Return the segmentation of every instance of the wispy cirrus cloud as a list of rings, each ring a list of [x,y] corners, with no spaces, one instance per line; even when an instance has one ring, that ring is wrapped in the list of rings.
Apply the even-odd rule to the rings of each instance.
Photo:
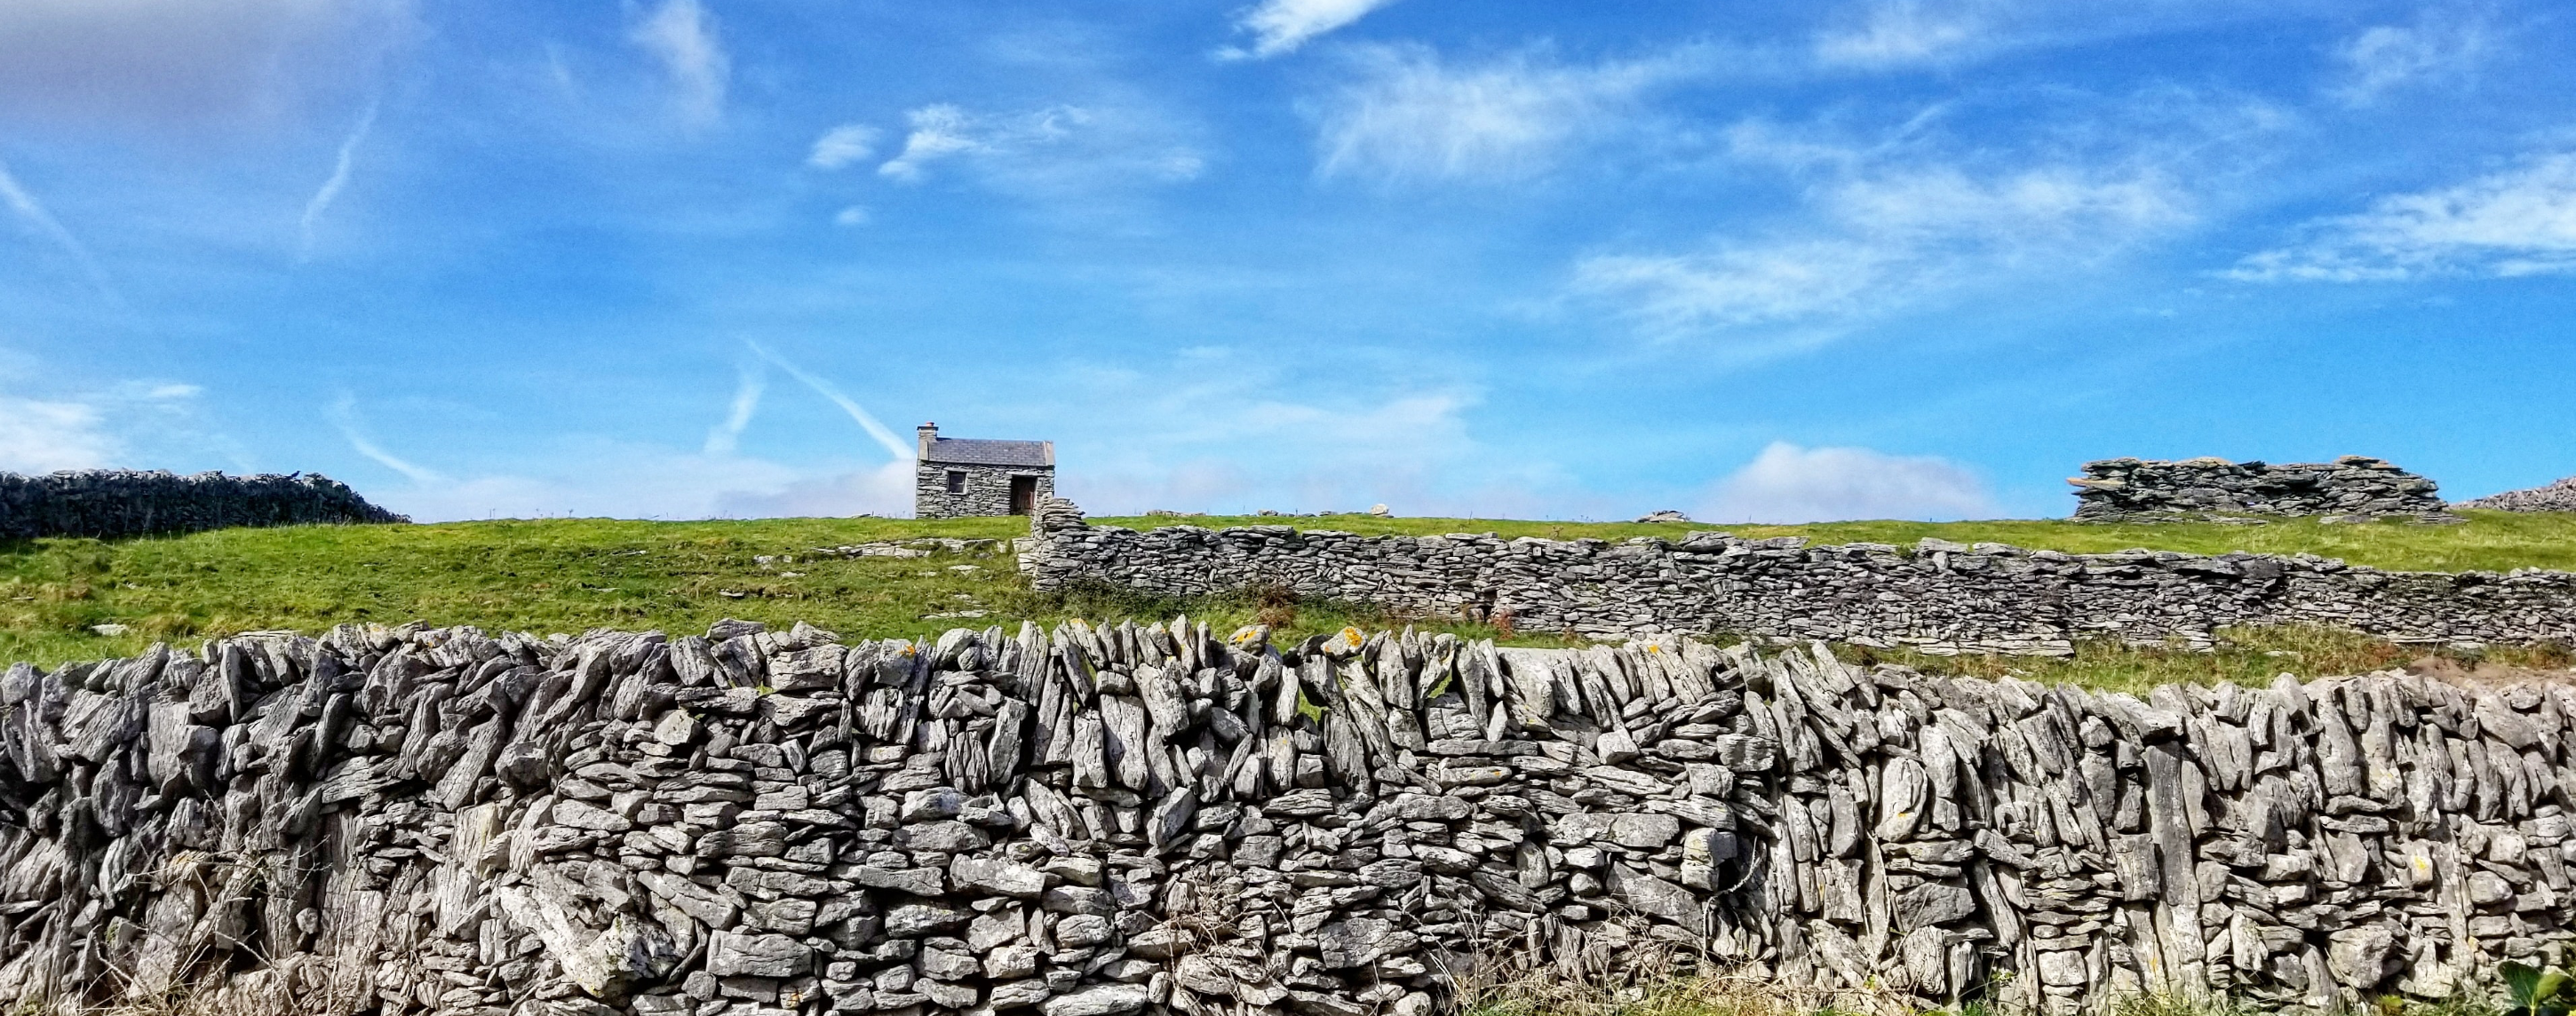
[[[1813,43],[1815,58],[1823,65],[1873,69],[1942,63],[1975,55],[1999,44],[1997,19],[2004,4],[1944,2],[1940,0],[1888,0],[1862,5],[1857,17],[1819,33]]]
[[[2115,5],[2063,3],[2058,0],[1859,0],[1830,9],[1823,28],[1809,39],[1809,55],[1819,68],[1843,72],[1887,72],[1955,67],[2020,52],[2096,43],[2114,39],[2203,29],[2232,22],[2307,15],[2300,5],[2250,5],[2228,0],[2135,0]]]
[[[1566,64],[1539,52],[1524,52],[1470,64],[1454,64],[1426,46],[1364,46],[1350,52],[1351,66],[1342,84],[1312,104],[1318,123],[1318,171],[1321,175],[1366,177],[1389,181],[1515,179],[1545,170],[1581,144],[1629,127],[1638,102],[1649,90],[1702,70],[1699,54],[1687,48],[1642,61]]]
[[[2196,201],[2166,169],[2153,164],[2064,162],[2009,169],[1927,159],[1883,160],[1859,156],[1828,169],[1809,186],[1806,215],[1765,235],[1719,237],[1696,251],[1594,254],[1576,262],[1572,285],[1580,295],[1609,301],[1654,337],[1670,340],[1749,328],[1803,325],[1839,326],[2006,273],[2037,267],[2052,271],[2115,254],[2137,240],[2193,222]]]
[[[1183,182],[1199,176],[1206,162],[1194,146],[1176,137],[1177,130],[1147,109],[1123,105],[1056,105],[1022,113],[984,114],[953,104],[933,104],[908,112],[909,129],[900,152],[877,168],[881,175],[905,183],[920,183],[941,165],[954,165],[989,185],[1028,194],[1060,194],[1129,185]]]
[[[2498,47],[2495,33],[2484,19],[2456,10],[2427,9],[2410,24],[2372,25],[2337,46],[2335,56],[2344,68],[2344,79],[2332,90],[2346,105],[2367,106],[2388,92],[2423,84],[2466,81]]]
[[[1351,24],[1394,0],[1265,0],[1241,13],[1236,22],[1237,30],[1253,37],[1248,47],[1224,47],[1217,54],[1220,59],[1264,59],[1294,51],[1312,39]]]
[[[730,59],[720,39],[713,19],[697,0],[666,0],[630,29],[628,39],[657,60],[673,88],[673,109],[683,125],[694,129],[711,126],[722,118],[730,74]]]
[[[810,168],[821,170],[835,170],[871,159],[876,151],[875,145],[882,132],[873,126],[852,123],[835,126],[819,137],[812,146],[806,164]]]
[[[1948,105],[1893,110],[1866,126],[1838,114],[1791,126],[1752,118],[1724,130],[1716,164],[1738,173],[1776,173],[1795,196],[1758,214],[1733,216],[1700,241],[1606,246],[1573,259],[1568,290],[1577,300],[1625,318],[1655,341],[1722,341],[1737,355],[1760,357],[1817,347],[1870,324],[1984,291],[2033,286],[2104,270],[2149,245],[2179,236],[2225,209],[2285,116],[2257,98],[2160,88],[2084,102],[2063,126],[2015,133],[1954,128],[1986,121]]]
[[[2514,167],[2451,186],[2380,198],[2361,213],[2321,218],[2300,227],[2301,241],[2251,255],[2221,274],[2246,282],[2395,282],[2447,276],[2524,276],[2576,272],[2576,152],[2536,156]]]

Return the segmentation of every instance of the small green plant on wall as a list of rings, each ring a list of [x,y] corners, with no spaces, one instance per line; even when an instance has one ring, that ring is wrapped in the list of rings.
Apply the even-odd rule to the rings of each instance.
[[[2567,970],[2560,968],[2543,969],[2520,963],[2508,962],[2500,965],[2499,972],[2507,988],[2507,1006],[2504,1016],[2566,1016],[2570,1011],[2571,994],[2570,987],[2576,980]]]

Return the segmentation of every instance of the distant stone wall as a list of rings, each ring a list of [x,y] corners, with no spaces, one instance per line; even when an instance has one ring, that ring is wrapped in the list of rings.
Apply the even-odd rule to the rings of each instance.
[[[2458,996],[2507,958],[2564,962],[2576,913],[2569,824],[2576,689],[2458,688],[2407,674],[2121,694],[1855,669],[1816,649],[1769,657],[1674,639],[1555,651],[1357,630],[1288,647],[1180,623],[955,631],[920,644],[722,622],[703,637],[609,632],[541,639],[458,628],[343,626],[319,640],[275,632],[0,677],[0,997],[22,1013],[124,1004],[230,1015],[975,1016],[1418,1016],[1453,1005],[1462,970],[1546,970],[1596,986],[1711,967],[1924,1008],[1980,999],[2006,1011],[2070,1012],[2145,990],[2323,1009]]]
[[[2070,479],[2080,501],[2073,520],[2084,522],[2151,522],[2274,516],[2414,517],[2429,520],[2449,520],[2445,502],[2436,495],[2436,483],[2375,458],[2347,455],[2330,464],[2313,463],[2273,465],[2257,461],[2238,463],[2214,457],[2165,462],[2123,458],[2085,463],[2084,476]]]
[[[2576,512],[2576,476],[2560,479],[2538,487],[2509,491],[2453,504],[2454,508],[2496,510],[2522,512]]]
[[[1100,583],[1165,594],[1206,595],[1276,587],[1302,596],[1376,604],[1405,616],[1509,620],[1522,630],[1589,634],[1720,633],[1957,651],[2062,654],[2080,637],[2139,642],[2200,641],[2226,626],[2322,625],[2410,641],[2506,643],[2576,640],[2576,573],[2530,570],[2510,574],[2386,572],[2317,557],[2136,551],[2086,555],[1927,539],[1908,550],[1882,544],[1808,545],[1801,537],[1749,540],[1700,531],[1676,543],[1657,538],[1557,541],[1469,534],[1416,538],[1259,526],[1213,530],[1181,525],[1145,531],[1089,526],[1075,507],[1059,500],[1041,510],[1019,565],[1040,590]]]
[[[333,523],[391,523],[409,520],[371,504],[347,486],[317,474],[232,476],[211,472],[182,476],[162,471],[62,471],[41,476],[0,473],[0,540],[59,536],[111,537],[190,532],[232,527]]]

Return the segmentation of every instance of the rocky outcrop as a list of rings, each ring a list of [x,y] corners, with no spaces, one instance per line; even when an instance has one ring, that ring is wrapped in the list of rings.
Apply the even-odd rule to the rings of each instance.
[[[265,632],[127,660],[8,670],[0,685],[0,996],[26,1006],[179,997],[229,1013],[697,1015],[1028,1012],[1042,1016],[1428,1013],[1472,964],[1546,968],[1602,984],[1713,963],[1828,989],[1891,991],[1926,1005],[1971,998],[2062,1013],[2127,990],[2217,991],[2298,1006],[2451,995],[2503,958],[2562,957],[2576,910],[2568,821],[2575,689],[2468,689],[2403,674],[2127,695],[1850,668],[1816,647],[1771,657],[1669,639],[1556,651],[1357,630],[1285,646],[1175,622],[956,630],[925,644],[723,622],[701,637],[597,631],[576,639],[347,625],[319,639]]]
[[[2466,509],[2479,509],[2524,512],[2576,512],[2576,477],[2568,477],[2538,487],[2508,491],[2481,498],[2455,503],[2452,507]]]
[[[2156,522],[2254,519],[2288,516],[2335,516],[2359,519],[2394,517],[2453,522],[2432,481],[2370,456],[2344,456],[2331,463],[2268,464],[2260,461],[2234,462],[2219,458],[2160,461],[2121,458],[2085,463],[2084,476],[2070,479],[2080,503],[2072,519],[2081,522]]]
[[[317,474],[230,476],[215,472],[181,476],[162,471],[66,471],[40,476],[0,473],[0,539],[76,536],[104,538],[192,532],[231,527],[335,523],[393,523],[409,521],[368,502],[347,486]]]
[[[1145,531],[1089,525],[1075,506],[1058,499],[1043,507],[1019,558],[1019,569],[1042,591],[1095,583],[1189,597],[1282,589],[1304,597],[1373,604],[1403,616],[1508,620],[1519,630],[1618,636],[1640,633],[1693,633],[1915,647],[1935,652],[2066,653],[2075,639],[2204,644],[2223,626],[2332,626],[2404,641],[2503,643],[2576,640],[2576,574],[2531,569],[2508,574],[2388,572],[2309,555],[2201,555],[2143,550],[2083,555],[1926,538],[1907,550],[1883,544],[1810,545],[1802,538],[1741,539],[1719,531],[1692,532],[1677,542],[1646,536],[1623,541],[1502,539],[1488,533],[1406,538],[1260,525],[1216,530],[1181,525]]]

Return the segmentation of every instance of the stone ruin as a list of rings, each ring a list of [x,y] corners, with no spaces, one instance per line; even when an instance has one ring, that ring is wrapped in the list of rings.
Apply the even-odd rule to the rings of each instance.
[[[2080,500],[2073,521],[2117,523],[2187,521],[2222,521],[2291,516],[2334,516],[2354,519],[2411,518],[2426,521],[2455,521],[2432,481],[2370,456],[2344,456],[2331,463],[2270,464],[2259,461],[2235,462],[2213,457],[2166,461],[2119,458],[2085,463],[2082,477],[2068,479]]]
[[[1729,970],[1924,1007],[1972,999],[2063,1014],[2135,991],[2208,992],[2319,1010],[2394,994],[2436,1000],[2474,989],[2499,960],[2565,961],[2576,904],[2569,822],[2576,687],[2458,687],[2407,673],[2125,694],[1853,668],[1818,646],[1771,655],[1674,639],[1552,650],[1355,629],[1290,645],[1180,621],[956,630],[931,641],[862,640],[727,621],[700,637],[604,631],[542,639],[459,628],[340,626],[319,639],[274,632],[0,677],[0,995],[26,1012],[122,1004],[246,1014],[775,1016],[841,1013],[1072,1016],[1413,1016],[1453,1005],[1481,971],[1539,970],[1605,987],[1679,972]]]
[[[90,470],[57,472],[39,477],[0,472],[0,540],[66,536],[106,538],[192,532],[231,527],[334,523],[401,523],[409,520],[370,503],[346,485],[317,474],[227,476],[216,471],[183,476],[161,471]]]
[[[2568,477],[2537,487],[2507,491],[2481,498],[2456,503],[2453,507],[2465,509],[2478,509],[2520,512],[2576,512],[2576,477]]]

